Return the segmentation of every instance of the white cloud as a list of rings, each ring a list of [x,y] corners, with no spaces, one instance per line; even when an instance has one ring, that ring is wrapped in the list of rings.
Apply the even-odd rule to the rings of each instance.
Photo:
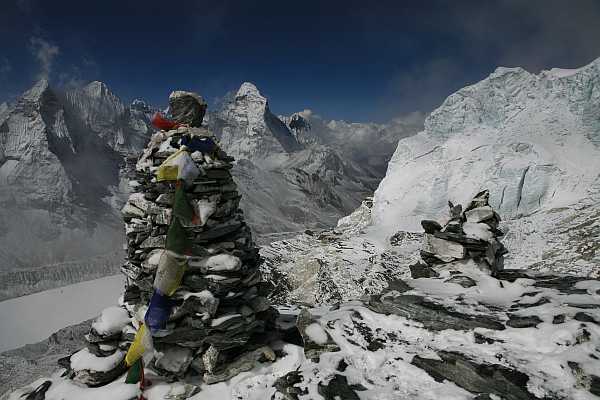
[[[60,50],[58,46],[38,37],[33,37],[29,40],[31,45],[30,50],[38,62],[40,67],[40,70],[37,77],[39,79],[48,79],[51,72],[54,61],[60,52]]]

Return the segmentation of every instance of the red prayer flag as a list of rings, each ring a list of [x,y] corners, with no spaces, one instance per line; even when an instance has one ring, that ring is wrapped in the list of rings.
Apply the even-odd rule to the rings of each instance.
[[[167,131],[170,130],[174,129],[180,126],[180,124],[166,118],[159,112],[156,112],[153,117],[151,121],[153,125],[154,126],[159,129]]]

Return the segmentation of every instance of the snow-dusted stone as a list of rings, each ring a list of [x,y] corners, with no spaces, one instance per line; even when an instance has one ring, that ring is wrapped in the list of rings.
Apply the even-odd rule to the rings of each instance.
[[[101,372],[106,372],[111,370],[121,362],[124,358],[126,352],[120,351],[115,351],[112,355],[105,357],[100,357],[93,355],[86,347],[71,356],[70,361],[71,368],[75,371],[89,370]]]
[[[160,259],[163,254],[165,250],[163,249],[155,249],[148,253],[148,254],[142,264],[143,269],[147,272],[149,272],[153,271],[157,269],[160,261]]]
[[[156,368],[166,371],[175,375],[181,375],[186,371],[193,359],[193,350],[189,348],[178,346],[168,346],[156,352],[155,360],[154,364]]]
[[[494,236],[490,229],[489,225],[483,223],[479,223],[467,222],[462,225],[462,229],[465,235],[470,238],[484,240],[490,242],[494,237]]]
[[[493,217],[494,213],[493,209],[489,206],[484,206],[469,210],[464,213],[468,222],[473,223],[478,223],[484,221]]]
[[[104,336],[110,336],[121,332],[124,327],[132,321],[127,310],[121,307],[113,306],[103,310],[101,314],[92,324],[92,329],[98,334]]]
[[[242,355],[223,367],[213,371],[212,373],[204,373],[204,382],[211,384],[228,380],[242,372],[248,371],[254,368],[259,362],[266,361],[275,361],[276,356],[273,350],[269,346],[264,346]]]
[[[157,204],[165,206],[172,206],[174,199],[174,193],[161,193],[157,198],[155,201]]]
[[[185,293],[183,296],[184,301],[182,305],[182,308],[190,311],[196,313],[205,313],[210,316],[214,316],[217,310],[219,303],[219,299],[214,297],[214,295],[209,290],[205,290],[200,292],[193,292]]]
[[[122,208],[121,212],[124,218],[144,218],[146,214],[145,215],[144,211],[136,207],[129,203],[126,203],[124,207]]]
[[[448,262],[457,259],[462,259],[467,255],[465,247],[461,244],[438,238],[430,234],[424,234],[422,248],[423,251],[433,254],[439,259],[445,262]]]
[[[152,202],[146,199],[143,193],[133,193],[129,196],[128,203],[136,207],[141,210],[146,214],[152,214],[156,212],[156,205]]]
[[[124,373],[127,369],[124,362],[125,355],[125,351],[117,351],[111,355],[106,357],[99,357],[93,354],[86,348],[84,348],[70,357],[70,369],[74,374],[73,379],[88,386],[93,387],[100,386],[111,382]]]
[[[218,195],[214,195],[206,199],[201,199],[193,202],[193,206],[195,210],[196,214],[199,217],[201,226],[205,224],[210,216],[214,214],[217,209],[217,204],[219,197]]]
[[[340,348],[323,327],[315,320],[307,309],[303,309],[299,314],[296,323],[297,328],[301,335],[304,343],[304,352],[307,358],[315,360],[319,359],[320,355],[325,352],[335,352],[340,351]]]
[[[212,272],[231,271],[236,271],[240,269],[242,264],[241,260],[237,257],[232,255],[226,254],[220,254],[208,258],[206,261],[206,266],[208,271]]]

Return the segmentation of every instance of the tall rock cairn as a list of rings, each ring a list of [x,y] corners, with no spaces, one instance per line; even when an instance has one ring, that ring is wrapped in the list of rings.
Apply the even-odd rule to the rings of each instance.
[[[489,204],[489,190],[484,190],[476,195],[464,211],[461,205],[455,205],[449,202],[450,218],[444,226],[433,220],[423,220],[421,224],[425,231],[420,255],[423,262],[410,266],[413,278],[436,276],[435,267],[440,265],[462,260],[471,259],[481,266],[487,267],[493,276],[503,269],[503,256],[508,252],[499,239],[504,233],[498,229],[501,219]]]
[[[88,337],[89,347],[62,361],[78,381],[94,386],[105,384],[127,372],[126,382],[144,384],[144,367],[172,379],[181,378],[187,374],[200,374],[208,384],[228,379],[241,371],[251,369],[258,360],[274,360],[273,350],[264,345],[276,314],[262,290],[258,251],[239,206],[240,198],[230,172],[233,159],[219,149],[216,140],[202,124],[206,104],[199,95],[186,92],[173,92],[170,97],[170,119],[158,114],[152,119],[155,126],[163,128],[153,136],[138,161],[130,183],[133,191],[122,210],[127,238],[127,259],[121,270],[127,278],[121,306],[108,310],[94,323]],[[113,356],[113,367],[106,370],[106,358],[102,372],[87,362],[88,368],[82,368],[81,357],[96,359]]]

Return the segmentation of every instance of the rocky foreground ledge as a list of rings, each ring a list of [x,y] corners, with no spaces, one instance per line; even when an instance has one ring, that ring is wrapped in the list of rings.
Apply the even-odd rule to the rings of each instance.
[[[192,374],[177,382],[168,382],[150,373],[152,384],[142,393],[147,400],[168,399],[352,399],[600,399],[600,281],[577,277],[533,274],[517,270],[501,270],[495,279],[469,260],[453,264],[437,269],[437,276],[392,281],[381,294],[333,306],[298,309],[279,308],[278,330],[271,340],[278,357],[276,362],[265,361],[225,382],[208,385]],[[138,385],[125,385],[124,376],[108,386],[88,388],[60,377],[59,372],[7,395],[3,399],[94,399],[129,400],[140,396]]]

